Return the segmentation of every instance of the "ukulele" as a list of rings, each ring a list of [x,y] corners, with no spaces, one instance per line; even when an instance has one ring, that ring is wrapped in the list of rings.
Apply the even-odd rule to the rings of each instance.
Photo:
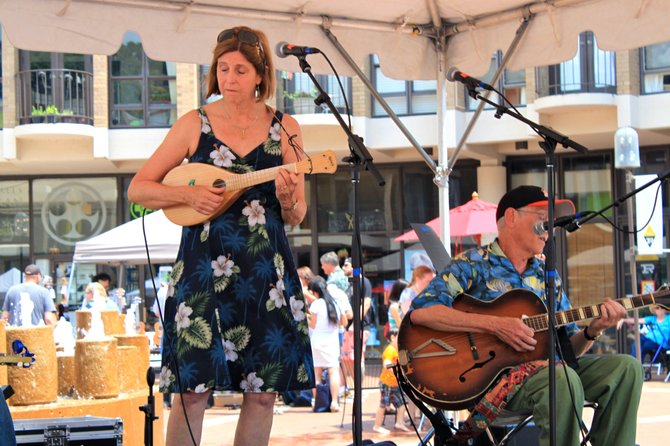
[[[279,169],[284,169],[290,172],[307,174],[328,173],[335,173],[337,166],[337,162],[334,151],[329,150],[314,156],[310,156],[298,162],[283,165],[242,174],[236,174],[212,165],[201,163],[189,163],[178,166],[170,170],[161,183],[169,186],[202,185],[225,188],[221,205],[212,214],[202,214],[186,204],[180,204],[164,208],[164,213],[169,220],[180,226],[192,226],[215,218],[224,212],[242,195],[244,191],[252,186],[274,180]]]

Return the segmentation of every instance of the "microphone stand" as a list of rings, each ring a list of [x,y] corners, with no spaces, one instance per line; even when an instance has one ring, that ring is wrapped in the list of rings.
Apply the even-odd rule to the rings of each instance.
[[[612,207],[618,207],[629,198],[630,198],[658,181],[662,181],[669,177],[670,177],[670,169],[656,176],[658,177],[652,180],[624,195],[600,210],[593,212],[583,217],[579,218],[565,226],[564,229],[569,232],[572,232],[580,228],[582,224],[598,216],[603,214]],[[634,229],[630,228],[628,229],[631,231]]]
[[[159,419],[159,417],[155,416],[155,398],[153,394],[153,387],[155,380],[155,373],[152,367],[149,367],[147,371],[146,378],[149,389],[149,395],[147,400],[147,404],[140,406],[139,410],[145,413],[144,438],[144,446],[153,446],[153,421]]]
[[[503,105],[498,104],[480,95],[477,90],[469,86],[469,95],[476,99],[482,100],[496,109],[495,117],[499,119],[506,114],[530,126],[543,140],[539,144],[546,154],[547,178],[548,219],[547,226],[548,238],[545,251],[545,288],[548,304],[548,343],[549,359],[548,363],[549,377],[549,421],[550,445],[557,445],[556,418],[556,365],[555,361],[556,353],[555,288],[555,282],[557,274],[555,263],[555,243],[553,234],[554,226],[555,182],[555,150],[558,143],[567,148],[571,148],[581,153],[588,152],[586,148],[562,134],[532,121],[515,111],[511,110]]]
[[[314,101],[316,105],[326,104],[348,137],[348,141],[351,154],[343,160],[351,166],[351,175],[353,202],[352,207],[352,214],[353,228],[351,250],[352,250],[353,286],[352,306],[353,314],[354,344],[354,395],[352,431],[354,440],[353,445],[358,446],[362,445],[362,403],[361,399],[362,377],[361,363],[362,357],[362,342],[363,336],[361,318],[361,293],[363,278],[361,267],[360,232],[358,213],[358,187],[360,180],[359,172],[361,165],[367,170],[371,172],[380,186],[384,185],[385,181],[373,163],[373,159],[363,142],[362,138],[352,132],[333,103],[330,97],[323,89],[311,71],[311,67],[307,61],[305,55],[300,55],[298,59],[301,70],[312,80],[319,93]]]

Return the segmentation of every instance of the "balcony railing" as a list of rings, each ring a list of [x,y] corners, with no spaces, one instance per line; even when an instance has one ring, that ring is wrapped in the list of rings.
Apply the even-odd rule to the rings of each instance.
[[[92,73],[77,70],[63,69],[45,69],[43,70],[34,70],[22,71],[17,74],[18,98],[18,114],[19,124],[42,123],[77,123],[93,125],[93,77]]]

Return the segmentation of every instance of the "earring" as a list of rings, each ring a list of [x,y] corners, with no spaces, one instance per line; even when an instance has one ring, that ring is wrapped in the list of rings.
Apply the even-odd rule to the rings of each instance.
[[[255,90],[255,98],[258,99],[259,99],[260,95],[260,84],[257,84]]]

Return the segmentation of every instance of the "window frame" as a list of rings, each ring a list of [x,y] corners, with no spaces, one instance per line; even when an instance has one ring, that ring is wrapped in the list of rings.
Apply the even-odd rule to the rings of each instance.
[[[168,105],[158,106],[154,103],[150,102],[150,91],[149,89],[151,82],[160,81],[177,82],[176,68],[174,75],[150,75],[149,62],[156,62],[166,64],[176,62],[164,61],[157,61],[149,58],[144,51],[141,40],[136,40],[142,46],[142,71],[140,75],[125,75],[115,76],[113,73],[112,59],[118,52],[108,58],[108,89],[110,97],[108,115],[110,129],[128,129],[151,128],[170,128],[176,121],[177,99],[175,94],[175,102]],[[138,104],[115,104],[114,94],[115,82],[122,81],[134,81],[139,80],[141,84],[141,102]],[[113,117],[113,113],[123,111],[142,111],[143,115],[142,120],[142,125],[124,125],[116,123]],[[158,111],[170,111],[175,110],[175,118],[166,124],[154,125],[150,124],[150,112]]]

